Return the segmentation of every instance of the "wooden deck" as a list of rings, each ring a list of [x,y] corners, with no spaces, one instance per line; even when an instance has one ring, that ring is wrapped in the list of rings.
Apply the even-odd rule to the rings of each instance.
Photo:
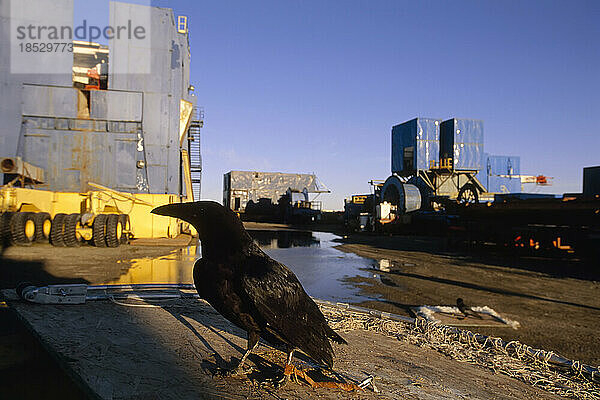
[[[342,333],[350,346],[335,345],[335,370],[349,380],[361,381],[370,374],[376,377],[375,383],[380,392],[376,393],[370,388],[361,392],[347,393],[337,389],[313,389],[305,385],[290,383],[278,390],[257,385],[250,379],[269,372],[283,362],[284,354],[264,344],[249,359],[259,372],[250,374],[250,378],[219,378],[213,376],[217,368],[231,366],[231,361],[239,359],[245,347],[245,333],[229,323],[205,302],[191,299],[161,301],[160,306],[148,307],[139,302],[128,306],[106,301],[91,301],[81,305],[43,305],[26,303],[18,299],[13,290],[4,290],[4,295],[9,305],[69,374],[93,397],[103,399],[307,399],[373,399],[454,399],[458,398],[481,399],[549,399],[555,396],[516,380],[472,365],[457,362],[435,351],[418,347],[391,337],[360,329]]]

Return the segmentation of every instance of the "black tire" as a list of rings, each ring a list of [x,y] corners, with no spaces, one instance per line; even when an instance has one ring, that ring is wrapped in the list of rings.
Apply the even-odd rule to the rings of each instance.
[[[463,185],[459,191],[457,199],[457,203],[464,205],[475,204],[479,202],[479,197],[478,191],[475,185],[470,183],[466,183],[468,184]]]
[[[20,282],[15,289],[16,292],[19,297],[19,298],[24,299],[24,292],[23,294],[24,289],[28,287],[35,286],[33,283],[29,282]]]
[[[41,212],[34,214],[34,219],[36,232],[34,242],[42,242],[47,243],[49,240],[52,220],[49,213]]]
[[[66,246],[64,239],[64,230],[65,220],[67,215],[63,213],[59,213],[54,216],[51,227],[50,234],[50,242],[53,246],[62,247]]]
[[[15,212],[5,212],[0,214],[0,249],[11,245],[11,226],[10,222]]]
[[[107,219],[106,226],[106,243],[108,247],[114,248],[119,246],[123,234],[123,230],[121,221],[118,214],[109,214]]]
[[[12,215],[10,222],[10,232],[11,230],[10,239],[11,243],[22,246],[27,246],[31,245],[35,237],[35,230],[34,213],[30,212],[18,212]]]
[[[119,214],[119,219],[121,223],[123,231],[120,241],[121,244],[127,244],[129,243],[130,233],[130,220],[128,215],[126,214]]]
[[[71,247],[78,247],[82,245],[83,239],[77,231],[77,230],[81,225],[80,221],[81,219],[81,215],[77,213],[68,215],[65,219],[64,228],[64,239],[66,246]]]
[[[98,214],[94,219],[92,226],[93,233],[91,242],[94,246],[99,247],[107,247],[106,238],[106,226],[108,215],[104,214]]]

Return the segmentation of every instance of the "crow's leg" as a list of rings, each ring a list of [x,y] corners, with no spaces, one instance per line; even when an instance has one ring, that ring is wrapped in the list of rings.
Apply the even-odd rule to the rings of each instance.
[[[290,380],[290,376],[294,375],[294,379],[297,383],[296,375],[293,373],[297,369],[290,363],[292,362],[293,354],[295,350],[293,347],[287,346],[286,348],[287,356],[282,375],[278,374],[274,377],[265,380],[264,383],[270,383],[274,385],[276,389],[283,387]]]
[[[260,337],[258,333],[256,332],[248,332],[247,350],[243,356],[242,357],[236,369],[240,369],[243,368],[243,365],[250,353],[255,350],[255,349],[258,345]]]
[[[258,332],[248,332],[247,350],[246,351],[235,368],[228,370],[224,370],[218,374],[228,376],[242,375],[252,371],[251,366],[248,370],[244,370],[243,366],[247,358],[251,353],[258,345],[259,340],[260,336]]]

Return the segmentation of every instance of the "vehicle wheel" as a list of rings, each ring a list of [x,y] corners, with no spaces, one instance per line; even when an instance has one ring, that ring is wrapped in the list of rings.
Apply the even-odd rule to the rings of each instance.
[[[129,243],[130,233],[130,220],[128,215],[126,214],[120,214],[119,217],[123,231],[120,241],[121,244],[127,244]]]
[[[123,227],[120,218],[118,214],[109,214],[107,219],[106,226],[106,242],[108,246],[112,248],[119,246],[123,235]]]
[[[91,241],[94,246],[99,247],[107,247],[106,238],[106,230],[107,220],[108,214],[98,214],[94,219],[92,226],[92,230],[93,232]]]
[[[468,184],[463,185],[459,191],[457,199],[457,203],[464,205],[475,204],[479,202],[478,196],[478,192],[476,186],[470,183],[466,183]]]
[[[76,213],[68,215],[65,219],[64,228],[64,238],[65,244],[69,247],[79,247],[83,241],[83,239],[78,229],[81,228],[81,214]]]
[[[35,237],[35,224],[32,212],[17,212],[12,217],[10,221],[10,241],[14,244],[25,246],[31,245]]]
[[[67,215],[63,213],[60,213],[55,215],[52,221],[50,233],[50,242],[53,246],[57,246],[62,247],[66,246],[64,239],[64,230],[65,220]]]
[[[6,247],[11,245],[11,226],[10,222],[15,212],[5,212],[0,214],[0,248]]]
[[[35,235],[34,242],[48,242],[50,235],[51,228],[52,222],[50,214],[44,212],[34,213],[35,231]]]

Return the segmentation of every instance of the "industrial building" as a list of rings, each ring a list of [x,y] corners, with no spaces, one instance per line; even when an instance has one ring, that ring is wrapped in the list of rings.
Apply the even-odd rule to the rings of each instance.
[[[58,214],[96,215],[106,213],[116,213],[131,217],[131,234],[139,237],[175,235],[180,228],[149,215],[149,205],[191,199],[199,195],[202,168],[200,150],[201,113],[196,106],[196,97],[190,81],[191,54],[189,49],[187,19],[175,16],[171,9],[110,1],[109,26],[123,26],[135,18],[141,19],[149,36],[144,43],[135,43],[130,40],[110,39],[107,46],[96,43],[73,41],[73,50],[53,54],[52,72],[46,73],[14,73],[9,55],[0,55],[0,83],[3,95],[0,101],[0,157],[2,161],[2,181],[7,192],[0,210],[11,212],[40,212],[53,217]],[[0,15],[15,25],[28,24],[73,26],[73,5],[58,7],[44,0],[27,0],[28,4],[34,3],[36,10],[20,20],[10,8],[11,1],[0,4]],[[77,236],[87,238],[92,234],[78,227]],[[91,226],[93,219],[80,219],[77,224]],[[135,221],[133,216],[141,203],[146,204]],[[80,195],[82,201],[70,200],[70,194]],[[44,202],[52,192],[55,200],[51,202]]]
[[[321,203],[315,200],[316,196],[331,191],[313,174],[302,174],[271,172],[243,171],[230,171],[224,175],[223,188],[223,204],[227,207],[240,213],[268,216],[289,222],[292,217],[297,216],[314,220],[321,212]],[[309,194],[316,194],[315,198],[311,199]]]

